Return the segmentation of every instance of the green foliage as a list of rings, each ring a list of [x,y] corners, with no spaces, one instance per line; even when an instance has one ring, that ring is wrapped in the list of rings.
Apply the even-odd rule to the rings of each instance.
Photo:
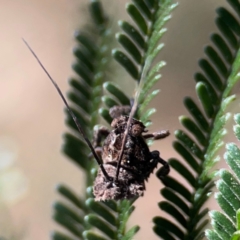
[[[72,110],[80,122],[87,136],[92,139],[92,130],[95,124],[99,121],[98,114],[98,110],[100,105],[102,94],[102,85],[107,76],[106,72],[107,68],[106,63],[110,56],[110,50],[108,46],[111,41],[111,34],[108,28],[108,23],[107,18],[103,10],[102,5],[99,1],[91,1],[89,7],[92,18],[96,25],[93,26],[94,32],[86,31],[76,33],[75,37],[77,44],[73,52],[76,58],[76,63],[73,64],[73,69],[76,74],[77,78],[71,78],[69,82],[71,90],[68,94],[68,99],[73,103]],[[56,222],[64,227],[71,235],[63,234],[59,232],[54,232],[51,239],[83,239],[82,233],[91,226],[84,219],[85,215],[92,211],[85,201],[88,197],[92,197],[91,191],[87,191],[85,196],[79,197],[70,187],[63,185],[59,185],[57,190],[64,198],[66,203],[57,201],[54,205],[54,218]],[[95,166],[95,162],[89,159],[89,150],[84,141],[78,138],[79,134],[73,120],[67,113],[67,118],[66,122],[73,132],[64,134],[64,142],[63,151],[71,160],[85,172],[86,180],[85,179],[86,188],[92,185],[95,175],[92,170]]]
[[[198,239],[204,238],[203,232],[204,228],[208,222],[206,215],[209,209],[202,207],[208,198],[209,193],[214,185],[212,178],[214,177],[213,167],[220,158],[218,151],[224,144],[222,137],[226,134],[224,126],[230,116],[227,112],[227,106],[236,98],[230,94],[232,89],[239,79],[239,45],[238,41],[239,31],[239,20],[225,8],[219,8],[217,11],[218,15],[216,23],[221,33],[213,33],[211,37],[213,45],[205,47],[206,58],[200,60],[199,65],[203,72],[195,73],[196,90],[202,109],[202,111],[190,97],[185,98],[184,103],[192,118],[185,116],[180,117],[181,124],[187,129],[190,134],[182,130],[175,131],[175,135],[177,140],[172,144],[176,151],[180,154],[185,163],[173,158],[169,160],[171,167],[189,183],[190,187],[187,187],[177,180],[171,177],[167,177],[164,181],[165,187],[160,191],[166,200],[159,203],[160,209],[168,213],[177,222],[174,223],[169,220],[159,216],[154,218],[154,232],[164,239]],[[206,232],[209,239],[230,239],[235,228],[233,223],[236,223],[236,211],[240,208],[239,200],[234,193],[232,188],[238,188],[234,179],[228,176],[229,180],[227,184],[224,179],[219,186],[220,194],[217,195],[218,202],[226,213],[226,215],[215,212],[211,212],[214,230]],[[236,1],[229,0],[229,2],[237,12],[239,12],[240,4]],[[236,155],[236,149],[231,149],[231,153]],[[226,171],[218,173],[223,177]],[[233,145],[229,144],[228,148]]]
[[[152,92],[149,91],[160,77],[159,75],[156,75],[164,64],[164,62],[159,62],[152,66],[152,63],[158,53],[164,44],[160,44],[157,50],[152,48],[151,41],[156,45],[163,34],[159,35],[156,33],[161,30],[163,25],[169,18],[169,13],[176,6],[170,1],[163,1],[161,5],[158,1],[151,1],[154,5],[148,5],[143,1],[133,1],[126,6],[127,11],[135,23],[135,26],[125,21],[119,21],[119,25],[125,33],[117,33],[116,38],[122,46],[124,50],[118,49],[114,49],[112,52],[113,57],[125,68],[131,77],[140,83],[141,94],[137,100],[142,103],[137,114],[143,123],[148,124],[150,115],[156,110],[150,109],[144,112],[147,105],[158,92],[155,90]],[[131,239],[139,229],[138,225],[134,227],[127,232],[125,230],[126,222],[133,210],[132,202],[125,200],[117,203],[117,209],[111,209],[112,213],[108,208],[109,214],[117,216],[113,221],[109,221],[103,213],[102,210],[96,213],[102,217],[102,225],[94,225],[93,222],[97,219],[100,221],[94,210],[94,214],[88,215],[85,220],[91,225],[97,228],[101,232],[106,235],[111,239]],[[130,98],[123,92],[119,86],[111,82],[104,82],[103,87],[109,95],[103,96],[102,100],[105,105],[105,107],[100,108],[99,113],[110,124],[112,120],[109,114],[109,108],[118,105],[130,105]],[[102,239],[102,236],[97,236],[91,230],[83,232],[86,239]],[[94,202],[92,198],[90,201],[93,207],[98,208],[99,203]],[[146,19],[146,10],[148,13],[149,19]],[[143,77],[147,77],[145,81],[141,81]]]
[[[192,117],[180,116],[180,122],[186,129],[175,131],[176,140],[173,144],[174,149],[179,153],[183,161],[173,158],[169,159],[170,168],[179,174],[190,186],[185,186],[180,181],[169,176],[163,180],[160,176],[160,170],[156,174],[165,186],[160,192],[166,200],[159,202],[159,208],[167,213],[174,221],[158,216],[153,219],[154,225],[154,232],[163,239],[172,240],[176,239],[195,240],[203,238],[205,228],[208,222],[206,218],[208,209],[203,206],[206,202],[214,185],[213,178],[217,174],[211,169],[220,159],[218,151],[224,144],[223,137],[226,133],[225,124],[231,115],[227,111],[229,104],[236,98],[230,92],[239,80],[240,55],[239,48],[240,25],[238,18],[225,8],[218,8],[216,23],[220,32],[211,35],[212,44],[204,48],[206,56],[198,62],[202,72],[195,73],[196,91],[201,107],[192,98],[186,97],[183,102]],[[110,54],[126,71],[133,81],[128,84],[137,84],[138,90],[134,100],[138,102],[138,109],[136,115],[146,126],[151,124],[150,117],[156,110],[147,108],[149,103],[160,91],[152,88],[161,77],[159,72],[166,62],[156,61],[156,57],[164,46],[160,41],[162,36],[166,31],[164,25],[171,18],[170,13],[177,5],[171,0],[133,0],[126,5],[126,10],[133,22],[119,21],[118,24],[123,31],[116,34],[116,40],[122,47],[111,49],[113,32],[100,0],[91,0],[89,9],[94,23],[93,32],[80,32],[75,35],[78,44],[74,51],[76,62],[73,67],[77,77],[70,79],[71,92],[67,95],[72,104],[72,108],[79,120],[87,136],[92,140],[92,131],[95,124],[99,123],[99,114],[109,124],[112,120],[108,110],[113,106],[130,104],[131,98],[116,84],[108,80]],[[67,234],[55,231],[52,235],[53,240],[62,240],[87,239],[89,240],[119,239],[132,240],[140,227],[135,226],[127,230],[127,221],[134,210],[133,201],[124,200],[120,201],[95,202],[92,193],[92,185],[97,172],[95,162],[89,159],[89,150],[84,142],[77,137],[76,127],[72,119],[68,116],[66,121],[72,132],[64,135],[64,144],[63,151],[85,174],[86,195],[80,196],[73,192],[71,188],[65,185],[59,185],[57,191],[66,201],[57,201],[54,205],[54,220],[67,230]],[[226,170],[216,172],[220,179],[217,183],[218,193],[216,198],[224,213],[211,211],[213,229],[206,232],[206,236],[210,239],[238,239],[240,235],[240,198],[239,183],[240,171],[238,162],[240,157],[240,149],[233,143],[227,145],[226,161],[234,173]],[[240,140],[240,114],[236,114],[235,118],[236,124],[234,130],[236,137]],[[240,4],[234,0],[227,0],[240,17]]]
[[[219,178],[216,184],[217,188],[220,191],[214,195],[216,199],[223,212],[215,211],[211,211],[210,214],[212,220],[211,222],[213,229],[206,231],[206,235],[209,240],[220,239],[239,239],[240,235],[240,228],[239,224],[240,216],[240,181],[239,183],[240,175],[240,170],[239,166],[240,156],[240,150],[235,143],[229,143],[225,146],[227,150],[224,157],[231,171],[224,169],[219,170],[216,174]],[[240,126],[240,114],[235,114],[234,117],[236,124],[233,128],[236,136],[238,139],[239,135],[238,130]]]
[[[132,201],[124,200],[116,202],[115,201],[101,202],[95,202],[93,198],[87,200],[86,204],[94,212],[85,217],[85,221],[95,227],[101,232],[106,235],[110,239],[132,239],[132,237],[139,229],[138,225],[133,227],[128,231],[126,233],[126,224],[128,219],[130,215],[136,207],[132,206]],[[97,238],[94,231],[90,230],[83,233],[83,234],[86,239],[94,239],[91,237],[95,235],[95,239],[106,239],[99,235]]]
[[[163,61],[154,63],[153,62],[164,45],[159,42],[163,34],[167,30],[162,26],[171,18],[170,13],[177,5],[171,0],[157,1],[159,0],[147,1],[140,0],[134,1],[126,5],[126,9],[135,24],[132,24],[126,21],[119,21],[118,23],[123,32],[116,34],[116,38],[123,48],[124,49],[115,49],[112,51],[112,55],[119,64],[122,65],[132,78],[136,80],[139,85],[140,83],[138,94],[134,99],[139,102],[140,106],[137,115],[142,122],[147,126],[150,124],[149,118],[155,111],[155,109],[146,109],[150,101],[156,96],[159,91],[157,90],[150,91],[155,83],[159,80],[161,76],[159,73],[160,69],[166,64]],[[125,97],[124,92],[120,90],[117,86],[115,86],[116,90],[113,89],[113,85],[112,82],[110,87],[108,84],[104,84],[105,89],[112,95],[112,98],[117,98],[119,105],[129,105],[130,98]],[[103,111],[103,108],[100,112],[108,123],[110,119],[106,114],[109,110]]]
[[[119,201],[95,202],[92,195],[92,186],[96,172],[95,162],[89,159],[89,150],[84,142],[74,135],[78,135],[76,126],[68,114],[66,122],[73,132],[64,135],[64,142],[63,152],[78,166],[85,171],[87,192],[85,196],[80,197],[72,191],[70,187],[63,185],[59,185],[57,190],[65,200],[65,202],[57,201],[54,205],[54,216],[55,221],[67,230],[67,234],[59,232],[54,232],[51,238],[55,240],[62,239],[66,240],[73,239],[86,239],[90,240],[117,239],[131,240],[139,229],[137,225],[127,230],[126,226],[127,221],[134,209],[132,205],[134,201],[125,200]],[[111,50],[110,45],[112,33],[109,26],[109,21],[99,0],[92,0],[90,4],[90,11],[94,24],[95,31],[91,33],[77,33],[75,37],[78,45],[73,51],[77,61],[72,67],[78,77],[70,79],[71,90],[68,94],[68,98],[73,105],[71,108],[79,120],[87,136],[91,139],[93,127],[99,121],[98,112],[109,124],[112,120],[109,114],[109,108],[118,105],[130,105],[130,98],[114,83],[107,81],[107,75],[109,63],[110,54]],[[119,25],[124,32],[116,34],[116,39],[122,46],[124,50],[118,49],[112,50],[112,55],[128,72],[132,78],[136,80],[141,86],[141,93],[137,99],[141,105],[138,114],[144,123],[148,124],[150,116],[156,109],[149,109],[145,110],[148,104],[159,91],[157,90],[150,91],[153,86],[160,78],[159,71],[165,64],[164,62],[158,62],[152,66],[153,61],[164,45],[158,43],[161,37],[166,30],[162,27],[170,17],[169,13],[176,5],[170,0],[159,1],[155,0],[139,1],[133,1],[126,6],[126,10],[133,20],[134,24],[124,21],[119,21]],[[102,92],[103,88],[109,95],[104,96]],[[100,108],[101,100],[105,106]],[[142,78],[147,79],[142,82]]]

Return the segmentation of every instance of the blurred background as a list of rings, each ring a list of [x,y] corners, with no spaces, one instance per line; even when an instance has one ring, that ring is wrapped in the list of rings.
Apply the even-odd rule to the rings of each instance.
[[[64,122],[63,103],[43,71],[23,43],[21,38],[26,39],[53,77],[58,83],[64,93],[68,90],[67,79],[74,74],[70,67],[74,60],[71,49],[75,46],[73,35],[75,30],[81,29],[85,22],[88,9],[86,0],[0,0],[0,29],[1,35],[0,58],[0,189],[2,198],[0,202],[0,234],[13,239],[36,240],[48,239],[52,230],[59,228],[51,218],[52,214],[52,204],[58,197],[55,191],[55,186],[59,183],[65,183],[80,193],[84,191],[83,178],[80,171],[61,153],[62,135],[66,130]],[[165,43],[165,47],[160,54],[160,59],[167,61],[167,66],[160,72],[163,76],[157,87],[162,91],[151,104],[157,108],[157,112],[153,117],[153,124],[150,130],[169,129],[172,136],[154,144],[151,148],[160,150],[162,158],[178,157],[171,146],[174,130],[181,127],[178,121],[178,117],[187,113],[182,103],[184,96],[190,96],[196,99],[193,75],[198,69],[197,60],[203,56],[203,46],[209,43],[209,34],[216,30],[214,23],[215,9],[226,4],[224,0],[210,0],[194,1],[179,0],[179,5],[172,14],[173,18],[167,23],[168,31],[161,40]],[[137,200],[136,209],[131,217],[129,224],[139,224],[142,228],[136,236],[136,240],[151,239],[157,239],[152,230],[152,216],[163,215],[156,204],[161,200],[159,193],[162,184],[153,174],[147,184],[147,191],[144,197]],[[125,0],[118,1],[104,0],[113,16],[120,20],[125,18]]]

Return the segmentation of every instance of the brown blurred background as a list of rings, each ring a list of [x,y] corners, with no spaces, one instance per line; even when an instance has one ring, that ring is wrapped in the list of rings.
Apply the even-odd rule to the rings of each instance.
[[[60,151],[62,144],[62,134],[66,129],[64,122],[63,104],[56,92],[44,73],[21,40],[22,36],[26,39],[64,92],[68,89],[67,79],[74,74],[70,67],[74,59],[71,52],[74,45],[73,33],[83,25],[87,9],[87,0],[0,0],[0,30],[1,34],[0,59],[0,149],[14,155],[14,164],[5,171],[16,169],[24,176],[23,187],[27,185],[27,190],[18,201],[2,203],[1,222],[10,222],[14,225],[7,224],[10,230],[17,231],[17,235],[23,233],[23,240],[38,240],[49,239],[50,232],[55,229],[60,229],[51,218],[52,212],[52,203],[59,197],[54,190],[57,183],[66,183],[78,192],[85,191],[81,183],[83,179],[80,172]],[[157,106],[157,112],[154,116],[151,130],[164,129],[170,129],[172,136],[153,145],[152,149],[159,149],[163,158],[177,157],[171,146],[174,130],[179,129],[178,116],[187,113],[182,104],[183,97],[187,95],[196,99],[193,75],[199,69],[197,63],[198,59],[203,56],[203,46],[209,43],[209,36],[216,28],[214,24],[215,12],[216,7],[226,5],[225,0],[208,0],[196,1],[179,0],[179,5],[173,13],[173,17],[167,25],[168,31],[162,40],[166,45],[160,55],[160,59],[167,61],[167,66],[160,72],[163,76],[158,85],[161,91],[157,98],[153,101],[152,106]],[[153,174],[147,185],[147,191],[144,197],[137,200],[136,209],[131,218],[129,224],[133,225],[139,224],[141,229],[134,239],[140,240],[147,239],[157,239],[152,230],[152,217],[164,214],[158,209],[157,204],[161,199],[159,193],[161,184]],[[117,1],[105,0],[116,17],[123,19],[125,15],[124,1]],[[6,226],[2,225],[0,229],[0,234],[6,232]]]

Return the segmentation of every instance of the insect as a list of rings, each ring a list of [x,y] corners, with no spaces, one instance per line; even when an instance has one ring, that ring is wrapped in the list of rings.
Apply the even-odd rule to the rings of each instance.
[[[92,156],[95,158],[99,166],[99,169],[95,181],[94,180],[93,192],[96,201],[127,199],[143,196],[145,189],[145,181],[147,181],[150,175],[159,163],[163,165],[160,171],[160,176],[164,177],[169,173],[170,169],[168,163],[160,157],[160,153],[156,150],[151,152],[145,140],[151,138],[155,140],[167,137],[170,133],[166,130],[157,132],[150,134],[146,134],[147,130],[142,122],[133,118],[135,112],[137,107],[137,103],[136,99],[131,109],[129,106],[116,106],[110,109],[110,114],[113,119],[111,126],[113,128],[110,132],[106,127],[101,127],[94,132],[94,138],[93,145],[86,136],[82,127],[67,102],[60,89],[43,65],[35,53],[23,38],[23,41],[36,59],[55,87],[67,108],[78,129],[91,151]],[[103,145],[101,148],[101,142],[104,137]],[[130,115],[122,115],[128,113]]]
[[[111,126],[114,129],[108,133],[106,128],[100,128],[98,134],[102,132],[107,136],[104,141],[101,154],[104,168],[113,181],[107,181],[101,169],[99,169],[96,179],[95,179],[93,191],[96,200],[121,199],[125,198],[130,199],[139,196],[143,196],[145,189],[145,181],[157,166],[158,162],[163,165],[160,175],[165,176],[169,173],[169,166],[159,155],[159,151],[154,151],[150,152],[149,148],[145,141],[145,139],[151,138],[156,139],[164,138],[169,135],[169,131],[162,131],[149,134],[142,134],[147,132],[143,123],[135,119],[131,119],[127,116],[122,115],[113,119]],[[120,154],[124,137],[126,136],[126,142],[124,146],[123,154],[118,174],[117,172]],[[126,134],[127,125],[129,118],[130,120],[130,125],[128,133]],[[117,181],[115,180],[117,175]]]

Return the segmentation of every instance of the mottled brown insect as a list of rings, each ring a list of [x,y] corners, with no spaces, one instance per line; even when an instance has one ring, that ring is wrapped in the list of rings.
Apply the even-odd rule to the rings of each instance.
[[[130,127],[128,133],[124,149],[120,167],[119,174],[116,173],[119,160],[119,157],[122,146],[124,136],[126,133],[127,123],[130,117],[121,115],[113,120],[111,126],[113,129],[110,133],[106,128],[102,127],[97,130],[94,138],[99,140],[95,142],[95,145],[100,145],[100,135],[105,135],[106,137],[104,141],[102,149],[98,147],[98,151],[101,155],[103,163],[103,166],[108,174],[112,179],[112,181],[107,180],[101,169],[98,170],[98,173],[94,183],[93,192],[97,201],[113,199],[115,200],[122,199],[130,199],[135,197],[142,196],[145,190],[145,182],[160,162],[162,164],[161,175],[166,176],[169,172],[169,165],[164,160],[160,158],[158,150],[150,152],[149,148],[145,141],[148,138],[158,139],[163,138],[169,135],[169,131],[162,131],[151,134],[143,134],[147,131],[143,123],[135,119],[131,119]],[[118,176],[116,180],[116,175]]]
[[[104,127],[100,127],[95,131],[93,145],[88,139],[78,120],[72,111],[58,86],[47,71],[27,42],[23,39],[24,42],[32,53],[55,87],[67,108],[77,127],[80,133],[89,147],[93,156],[96,160],[99,166],[99,169],[94,183],[93,192],[96,201],[127,199],[143,196],[145,189],[145,182],[159,163],[163,165],[159,175],[163,177],[167,175],[170,171],[168,163],[161,158],[158,151],[154,151],[150,152],[149,148],[144,139],[152,138],[156,140],[157,139],[164,138],[169,135],[169,131],[162,131],[149,134],[143,134],[147,132],[143,123],[133,118],[132,117],[136,109],[136,101],[131,111],[129,106],[116,106],[110,109],[110,114],[113,119],[111,126],[114,130],[110,131]],[[102,138],[105,138],[102,148],[101,146]],[[129,112],[129,116],[126,116]]]

